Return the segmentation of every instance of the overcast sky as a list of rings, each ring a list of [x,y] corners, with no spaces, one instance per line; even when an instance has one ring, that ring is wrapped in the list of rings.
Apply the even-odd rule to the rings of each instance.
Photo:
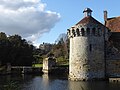
[[[92,14],[94,18],[103,23],[103,11],[106,10],[108,11],[108,17],[120,16],[119,6],[120,0],[96,0],[0,0],[0,32],[4,32],[8,35],[18,34],[22,36],[24,38],[33,42],[35,44],[33,45],[38,45],[42,43],[42,42],[53,43],[54,43],[58,36],[62,33],[66,33],[68,28],[69,28],[75,24],[79,21],[84,17],[83,12],[83,10],[87,7],[91,8],[93,10],[93,14]]]

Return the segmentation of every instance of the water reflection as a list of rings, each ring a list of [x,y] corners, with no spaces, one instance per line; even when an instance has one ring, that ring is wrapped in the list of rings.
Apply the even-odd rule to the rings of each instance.
[[[95,81],[87,82],[77,81],[73,81],[67,80],[67,77],[60,76],[56,76],[50,75],[50,76],[46,74],[42,74],[44,75],[39,76],[41,75],[36,76],[30,75],[18,75],[20,76],[14,75],[15,76],[10,75],[4,76],[0,76],[0,90],[120,90],[120,83],[111,83],[103,81]]]
[[[44,90],[48,90],[49,88],[49,75],[47,74],[43,74],[42,76],[42,80],[43,88]]]
[[[20,83],[18,80],[12,79],[11,75],[6,75],[8,76],[0,76],[0,90],[20,90],[20,85],[19,87]]]
[[[23,86],[22,90],[69,90],[68,87],[68,81],[64,79],[59,79],[62,77],[58,77],[52,76],[50,74],[50,76],[46,74],[41,75],[43,76],[37,76],[31,79],[32,80],[28,82],[23,84]]]
[[[85,82],[79,81],[80,82],[73,81],[69,81],[69,90],[108,90],[106,89],[107,85],[107,82],[102,82],[104,81],[100,82],[101,81],[97,82],[93,81],[89,82]]]

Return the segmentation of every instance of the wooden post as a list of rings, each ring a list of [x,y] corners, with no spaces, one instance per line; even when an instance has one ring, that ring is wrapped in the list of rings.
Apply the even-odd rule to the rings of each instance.
[[[7,63],[7,73],[10,74],[11,72],[11,64],[9,63]]]

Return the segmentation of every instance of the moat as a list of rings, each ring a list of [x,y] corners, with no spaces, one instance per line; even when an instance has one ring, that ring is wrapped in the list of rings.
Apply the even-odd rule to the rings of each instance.
[[[120,82],[116,83],[115,82],[101,81],[91,81],[87,82],[79,81],[71,81],[67,79],[67,76],[49,76],[45,74],[41,75],[24,75],[20,74],[22,75],[10,75],[0,76],[0,90],[120,90]]]

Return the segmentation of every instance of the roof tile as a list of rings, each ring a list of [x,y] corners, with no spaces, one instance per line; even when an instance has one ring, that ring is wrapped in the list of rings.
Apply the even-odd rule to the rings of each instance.
[[[120,32],[120,15],[119,17],[109,18],[107,19],[106,26],[107,27],[112,31],[110,32]]]
[[[100,25],[104,26],[104,25],[95,19],[91,16],[86,16],[88,17],[85,17],[75,25],[82,24],[86,24],[91,23]]]

